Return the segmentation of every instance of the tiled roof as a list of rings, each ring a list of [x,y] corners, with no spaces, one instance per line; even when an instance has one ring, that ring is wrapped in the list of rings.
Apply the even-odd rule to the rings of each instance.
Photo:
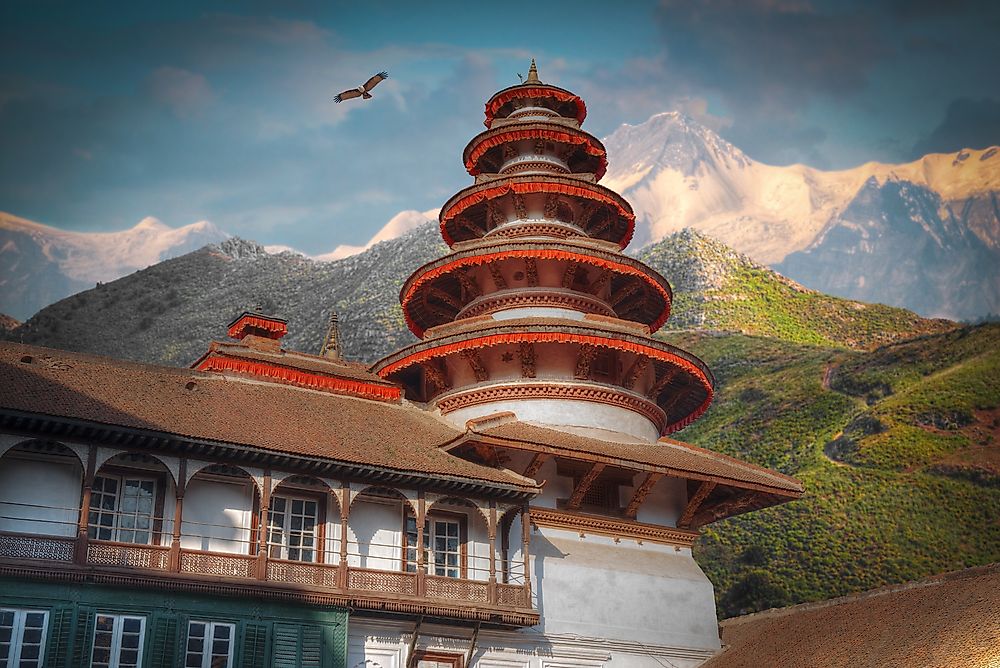
[[[463,433],[426,412],[411,406],[355,398],[212,373],[129,362],[87,354],[2,342],[0,346],[0,409],[67,418],[260,449],[326,459],[337,462],[375,466],[397,471],[465,479],[534,489],[531,482],[509,471],[481,466],[447,454],[438,447]]]
[[[475,432],[491,437],[542,445],[570,456],[574,454],[581,456],[598,455],[612,462],[617,461],[623,464],[638,464],[660,469],[729,481],[738,486],[742,483],[765,487],[796,497],[803,492],[802,484],[792,477],[709,450],[663,437],[655,443],[613,441],[545,427],[523,422],[507,422]]]
[[[221,342],[211,342],[209,353],[215,352],[222,355],[276,364],[330,376],[352,379],[382,385],[391,385],[377,375],[369,371],[366,364],[336,359],[294,351],[283,350],[271,351],[252,348],[241,343]]]
[[[723,650],[700,668],[758,668],[764,666],[787,668],[905,668],[992,668],[1000,665],[1000,563],[956,572],[904,585],[885,588],[837,599],[748,615],[724,621],[721,625]]]

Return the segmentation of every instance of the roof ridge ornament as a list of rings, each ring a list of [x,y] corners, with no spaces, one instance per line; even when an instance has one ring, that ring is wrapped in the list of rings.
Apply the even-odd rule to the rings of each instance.
[[[538,73],[534,57],[532,58],[527,78],[524,85],[536,84],[540,84],[542,83],[538,77]]]

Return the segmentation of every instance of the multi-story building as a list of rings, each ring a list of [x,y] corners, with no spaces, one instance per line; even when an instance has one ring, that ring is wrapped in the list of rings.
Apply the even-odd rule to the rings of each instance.
[[[465,164],[477,182],[454,197],[441,210],[441,231],[453,252],[417,270],[401,289],[402,311],[419,342],[368,367],[341,359],[334,328],[318,356],[281,349],[286,322],[260,313],[243,313],[228,329],[235,342],[214,344],[190,369],[160,367],[8,343],[0,351],[0,666],[320,666],[443,667],[696,666],[720,648],[712,587],[690,554],[700,525],[798,497],[802,485],[784,475],[665,437],[698,417],[711,402],[714,379],[700,359],[650,336],[670,315],[671,286],[653,270],[622,254],[635,221],[627,201],[598,184],[606,163],[603,145],[582,129],[584,102],[570,92],[540,82],[533,63],[526,83],[496,93],[487,104],[486,129],[465,150]]]

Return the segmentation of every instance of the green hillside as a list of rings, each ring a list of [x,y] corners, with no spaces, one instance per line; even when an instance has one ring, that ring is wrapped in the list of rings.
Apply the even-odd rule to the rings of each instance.
[[[951,321],[925,319],[905,309],[838,298],[808,289],[761,265],[720,242],[688,228],[639,251],[636,256],[667,277],[674,287],[673,315],[666,325],[667,329],[695,329],[734,332],[775,338],[798,343],[867,349],[919,335],[946,331],[955,327]]]
[[[985,325],[922,337],[869,352],[797,344],[736,334],[674,333],[663,338],[692,350],[707,362],[720,381],[716,401],[701,421],[679,433],[680,438],[793,474],[804,482],[807,492],[800,501],[710,525],[697,545],[696,556],[716,586],[720,615],[726,617],[774,606],[823,599],[942,572],[1000,560],[1000,325]]]

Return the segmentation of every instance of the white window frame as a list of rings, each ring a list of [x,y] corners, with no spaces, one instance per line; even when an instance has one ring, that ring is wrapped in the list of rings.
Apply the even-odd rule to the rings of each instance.
[[[23,641],[27,614],[43,614],[38,658],[35,667],[44,666],[44,656],[48,627],[48,610],[9,608],[0,608],[0,612],[8,612],[13,613],[14,617],[12,625],[8,656],[5,662],[1,665],[5,668],[18,668],[22,663],[21,655],[24,645]]]
[[[118,614],[99,612],[95,615],[92,638],[91,666],[94,662],[94,653],[97,648],[96,642],[97,626],[101,618],[109,618],[113,619],[112,630],[112,641],[110,649],[110,660],[107,668],[120,668],[121,654],[122,648],[121,644],[125,619],[137,620],[140,622],[138,647],[137,652],[136,666],[142,666],[143,654],[145,639],[146,620],[145,616],[138,615]]]
[[[95,478],[113,479],[117,480],[118,486],[115,495],[115,508],[112,510],[91,505],[88,510],[88,536],[93,529],[94,535],[91,539],[102,540],[110,540],[114,542],[126,542],[131,544],[150,545],[155,543],[156,533],[154,529],[157,520],[156,513],[159,490],[159,481],[154,477],[139,475],[120,475],[116,473],[109,474],[98,474]],[[145,529],[130,527],[123,528],[121,525],[123,516],[128,515],[136,518],[142,515],[136,511],[126,512],[122,510],[122,504],[125,497],[124,492],[127,481],[151,482],[153,486],[152,495],[152,507],[148,516],[149,520],[149,527]],[[100,516],[110,514],[113,518],[113,524],[109,526],[100,524]],[[91,490],[91,504],[96,497],[107,495],[106,491]],[[138,533],[144,533],[148,535],[146,542],[140,543],[134,540]],[[101,530],[110,529],[112,538],[106,539],[100,537]],[[122,541],[122,533],[131,533],[133,540],[129,541]],[[97,523],[90,522],[90,518],[93,513],[97,513]]]
[[[461,579],[464,565],[462,549],[464,524],[460,517],[445,516],[429,513],[425,519],[424,531],[423,560],[425,572],[432,575]],[[416,532],[416,517],[407,513],[404,528],[406,536],[406,572],[413,572],[417,571]],[[457,535],[449,536],[446,529],[444,534],[437,534],[438,523],[446,525],[453,525],[457,526]],[[457,542],[455,550],[447,550],[447,539],[453,539]],[[451,553],[456,557],[454,566],[447,564],[447,557]],[[446,541],[446,547],[442,550],[437,549],[440,538]],[[444,563],[438,563],[438,556],[445,556]],[[414,528],[410,529],[411,520]]]
[[[187,668],[189,655],[193,653],[189,648],[192,624],[203,624],[206,630],[202,647],[200,668],[214,668],[212,662],[215,637],[215,629],[221,627],[228,627],[230,631],[227,660],[224,668],[233,668],[233,656],[236,639],[236,624],[193,619],[189,621],[187,635],[185,640],[183,665]]]
[[[268,557],[273,558],[296,561],[307,563],[318,563],[320,551],[320,523],[323,516],[320,499],[312,496],[302,496],[280,494],[271,496],[268,512],[267,533]],[[292,506],[295,501],[314,504],[316,513],[313,517],[312,540],[312,547],[290,546],[290,539],[292,535],[307,536],[308,532],[291,529]],[[281,525],[275,526],[274,519],[276,514],[273,509],[274,503],[278,499],[285,501],[285,509],[280,513],[283,521]],[[312,551],[312,559],[303,559],[301,555],[305,551]],[[299,550],[299,557],[294,559],[290,556],[292,550]]]

